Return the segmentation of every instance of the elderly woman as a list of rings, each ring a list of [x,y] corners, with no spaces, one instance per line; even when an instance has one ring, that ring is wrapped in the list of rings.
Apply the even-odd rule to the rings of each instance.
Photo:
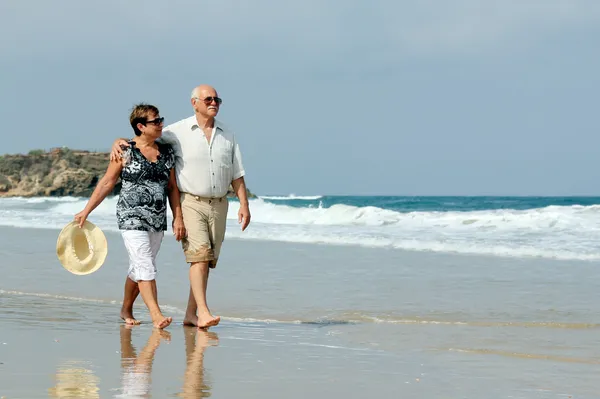
[[[84,209],[74,216],[81,228],[90,213],[111,193],[120,176],[122,185],[116,209],[117,223],[129,255],[129,268],[125,284],[121,318],[129,325],[140,324],[133,316],[133,304],[140,292],[150,313],[154,326],[161,329],[167,327],[173,319],[163,315],[158,304],[157,296],[156,277],[157,270],[155,260],[161,246],[167,224],[166,206],[167,198],[173,215],[173,232],[178,241],[184,237],[185,231],[180,202],[180,194],[177,187],[174,169],[174,152],[170,146],[155,141],[162,135],[164,117],[160,117],[157,107],[145,103],[134,106],[130,116],[130,122],[135,134],[134,138],[125,149],[121,160],[111,161],[104,176],[99,182]]]

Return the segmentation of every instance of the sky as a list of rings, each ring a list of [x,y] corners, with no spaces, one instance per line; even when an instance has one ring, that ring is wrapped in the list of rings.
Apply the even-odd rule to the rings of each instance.
[[[212,84],[224,100],[218,117],[234,130],[241,147],[248,188],[262,195],[600,195],[598,115],[600,88],[600,1],[590,0],[455,0],[451,1],[357,0],[216,1],[168,0],[105,0],[101,2],[28,0],[0,0],[0,79],[1,155],[56,147],[108,151],[114,139],[133,135],[127,119],[134,103],[147,102],[157,106],[168,124],[192,115],[190,92],[197,84]]]

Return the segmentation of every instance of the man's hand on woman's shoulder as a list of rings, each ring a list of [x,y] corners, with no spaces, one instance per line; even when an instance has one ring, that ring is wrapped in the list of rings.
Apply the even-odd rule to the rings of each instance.
[[[116,140],[115,140],[111,149],[110,157],[110,161],[117,161],[121,159],[124,148],[129,146],[130,145],[127,140],[128,139],[120,138]]]

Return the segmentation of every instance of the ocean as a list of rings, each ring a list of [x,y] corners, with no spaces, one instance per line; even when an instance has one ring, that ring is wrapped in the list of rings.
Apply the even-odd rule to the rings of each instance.
[[[262,196],[251,201],[252,225],[245,233],[235,228],[238,202],[232,201],[230,208],[227,237],[254,240],[402,249],[418,251],[517,257],[534,257],[569,260],[600,260],[600,197],[420,197],[386,196]],[[87,199],[71,197],[53,198],[0,198],[0,225],[6,226],[56,229],[67,223],[74,214],[83,209]],[[117,231],[115,220],[115,208],[117,197],[106,199],[88,219],[107,231]]]
[[[188,293],[188,270],[180,245],[168,231],[158,257],[158,297],[164,313],[175,320],[162,334],[153,329],[141,298],[133,310],[143,325],[130,329],[124,328],[118,317],[128,259],[115,220],[116,197],[105,200],[89,217],[107,236],[109,251],[104,266],[89,276],[74,276],[61,267],[55,253],[57,234],[86,203],[87,198],[0,198],[0,398],[202,397],[289,398],[419,397],[426,398],[600,398],[600,304],[598,300],[600,247],[600,197],[411,197],[266,195],[250,201],[253,222],[244,233],[237,223],[238,202],[231,201],[226,238],[218,267],[211,272],[207,299],[212,311],[222,317],[222,322],[207,333],[181,326]]]

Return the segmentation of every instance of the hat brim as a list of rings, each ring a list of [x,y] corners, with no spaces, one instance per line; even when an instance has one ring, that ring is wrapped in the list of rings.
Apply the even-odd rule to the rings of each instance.
[[[86,220],[81,228],[78,226],[77,222],[73,221],[66,225],[59,234],[57,241],[56,250],[59,261],[66,270],[77,275],[85,275],[90,274],[98,270],[104,263],[107,253],[107,241],[105,236],[101,229],[92,223]]]

